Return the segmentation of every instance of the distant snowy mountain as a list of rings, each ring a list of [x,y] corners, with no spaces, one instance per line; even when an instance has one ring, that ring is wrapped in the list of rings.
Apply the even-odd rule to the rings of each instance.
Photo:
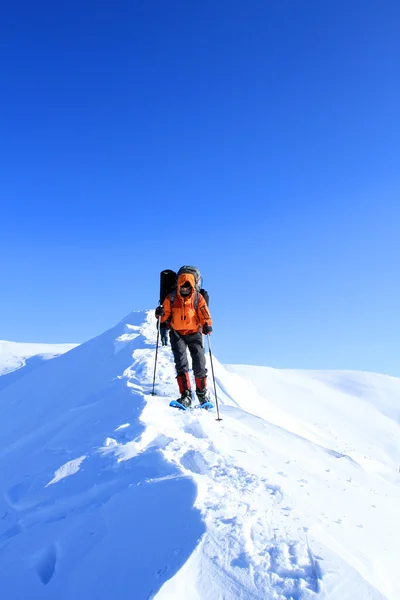
[[[0,390],[15,382],[19,379],[43,364],[46,361],[54,358],[68,351],[77,346],[77,344],[50,344],[28,343],[19,343],[0,340]]]
[[[26,365],[26,361],[34,356],[39,357],[43,360],[47,360],[60,355],[68,351],[77,346],[77,344],[51,344],[29,343],[20,343],[0,340],[0,376],[20,368]]]
[[[0,597],[9,599],[100,600],[126,598],[137,600],[311,600],[399,600],[400,588],[396,572],[400,551],[400,524],[397,516],[400,503],[400,379],[367,373],[289,371],[214,363],[222,422],[215,421],[215,412],[181,412],[168,407],[169,400],[178,396],[170,347],[159,348],[156,396],[151,396],[155,351],[155,324],[152,312],[135,312],[102,335],[41,366],[0,390]]]

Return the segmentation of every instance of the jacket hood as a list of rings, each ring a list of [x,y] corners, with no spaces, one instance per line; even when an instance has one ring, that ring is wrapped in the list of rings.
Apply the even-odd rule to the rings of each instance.
[[[177,289],[180,297],[180,287],[186,283],[186,282],[190,283],[191,287],[192,287],[192,291],[190,295],[192,294],[194,289],[195,289],[195,279],[193,275],[193,274],[188,273],[184,273],[180,275],[179,275],[177,283]]]

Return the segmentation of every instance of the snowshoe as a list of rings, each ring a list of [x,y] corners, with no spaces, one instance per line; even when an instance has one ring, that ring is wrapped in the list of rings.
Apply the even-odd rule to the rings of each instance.
[[[214,407],[213,403],[210,401],[209,400],[197,405],[195,408],[206,410],[213,409]]]
[[[205,390],[196,390],[196,394],[199,402],[198,408],[201,408],[207,410],[214,407],[212,403],[209,399],[208,389],[203,389]]]
[[[176,400],[172,400],[169,404],[169,406],[175,408],[185,411],[191,410],[190,408],[186,407],[179,402],[181,401]]]
[[[189,410],[191,407],[191,391],[189,390],[185,390],[179,399],[171,401],[169,405],[172,407],[181,409],[182,410]]]

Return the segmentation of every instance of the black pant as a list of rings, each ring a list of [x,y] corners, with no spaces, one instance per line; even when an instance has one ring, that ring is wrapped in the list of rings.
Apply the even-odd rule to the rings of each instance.
[[[168,331],[166,328],[162,328],[161,326],[160,330],[161,338],[162,345],[167,345],[168,341]]]
[[[193,371],[196,378],[201,378],[205,377],[207,373],[205,356],[202,337],[202,333],[198,332],[193,334],[182,335],[178,334],[172,329],[170,332],[170,338],[171,346],[174,358],[177,375],[185,373],[189,371],[189,365],[187,355],[187,347],[191,355]]]

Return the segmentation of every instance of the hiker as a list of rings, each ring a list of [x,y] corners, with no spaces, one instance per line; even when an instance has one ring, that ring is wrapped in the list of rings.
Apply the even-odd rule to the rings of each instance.
[[[160,332],[161,342],[162,346],[167,346],[168,344],[168,327],[167,323],[163,322],[161,323],[160,321]]]
[[[176,368],[178,386],[182,397],[177,401],[186,407],[190,407],[192,395],[189,374],[189,365],[187,355],[187,347],[191,355],[196,387],[196,394],[201,405],[207,402],[207,373],[205,355],[203,344],[202,334],[209,335],[212,331],[212,321],[206,301],[198,289],[198,283],[192,270],[198,273],[196,269],[182,267],[178,273],[176,291],[172,291],[165,297],[164,301],[156,310],[156,318],[160,317],[160,324],[168,323],[170,330],[170,340]]]

